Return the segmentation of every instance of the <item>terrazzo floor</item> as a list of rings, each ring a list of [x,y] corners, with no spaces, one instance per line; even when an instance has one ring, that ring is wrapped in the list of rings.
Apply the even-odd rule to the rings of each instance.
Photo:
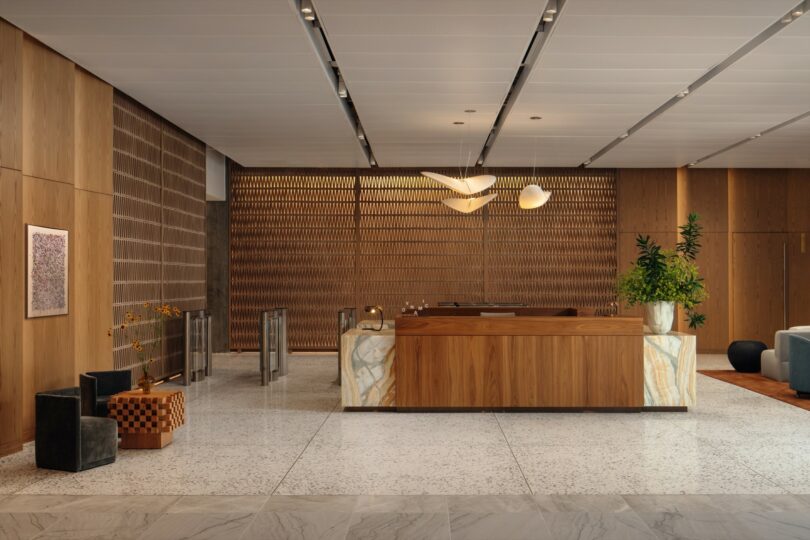
[[[98,513],[101,526],[148,529],[152,538],[178,537],[154,532],[183,526],[184,505],[205,505],[205,519],[248,535],[258,521],[272,527],[316,527],[323,538],[344,538],[351,531],[404,529],[440,533],[497,529],[498,518],[480,519],[475,512],[447,510],[448,496],[474,496],[469,501],[531,501],[544,507],[550,499],[586,501],[584,508],[554,513],[571,515],[539,518],[534,515],[508,519],[530,530],[553,530],[556,523],[568,523],[584,537],[626,526],[637,528],[641,537],[666,528],[689,528],[693,520],[710,520],[711,530],[726,531],[729,538],[747,538],[738,531],[770,521],[777,510],[788,525],[788,538],[810,538],[810,474],[810,412],[698,374],[698,404],[686,413],[408,413],[340,411],[335,356],[293,356],[288,376],[265,387],[259,386],[256,354],[215,355],[214,376],[185,389],[189,422],[175,433],[173,444],[161,450],[121,450],[116,463],[76,474],[36,469],[31,443],[22,452],[0,459],[0,511],[0,534],[17,526],[53,535],[67,518],[58,514],[49,500],[81,513]],[[334,530],[325,517],[314,525],[295,517],[300,500],[337,505]],[[629,505],[633,512],[622,514],[588,509],[588,504]],[[119,500],[137,507],[126,518],[103,509]],[[724,356],[700,356],[699,368],[727,368]],[[399,505],[414,505],[421,517],[415,523]],[[372,504],[375,495],[383,510],[369,511],[361,505]],[[681,493],[699,497],[660,498]],[[29,505],[42,506],[35,516]]]

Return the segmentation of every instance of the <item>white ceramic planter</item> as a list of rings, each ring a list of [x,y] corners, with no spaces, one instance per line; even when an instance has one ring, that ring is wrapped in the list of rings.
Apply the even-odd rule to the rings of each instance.
[[[644,306],[646,315],[647,323],[652,333],[657,334],[668,334],[672,328],[674,318],[675,306],[675,302],[665,302],[661,301],[645,304]]]

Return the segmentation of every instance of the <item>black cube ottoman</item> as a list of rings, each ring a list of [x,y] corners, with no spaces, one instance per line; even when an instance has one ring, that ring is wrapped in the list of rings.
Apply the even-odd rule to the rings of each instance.
[[[747,373],[758,373],[761,369],[761,365],[760,361],[761,353],[767,349],[766,344],[760,341],[746,340],[732,342],[728,348],[727,355],[730,362],[736,371]]]

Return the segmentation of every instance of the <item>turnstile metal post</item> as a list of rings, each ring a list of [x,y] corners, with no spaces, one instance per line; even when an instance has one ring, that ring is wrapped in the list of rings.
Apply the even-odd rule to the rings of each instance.
[[[186,311],[184,314],[184,346],[183,383],[186,387],[191,385],[192,377],[192,318],[190,312]]]
[[[277,356],[278,376],[286,376],[288,373],[288,353],[287,330],[287,307],[276,307],[275,310],[278,317],[277,325],[278,333],[277,331],[278,337]]]
[[[206,363],[205,372],[206,376],[212,376],[212,359],[213,361],[212,353],[212,317],[209,312],[206,317],[207,340],[206,355]]]

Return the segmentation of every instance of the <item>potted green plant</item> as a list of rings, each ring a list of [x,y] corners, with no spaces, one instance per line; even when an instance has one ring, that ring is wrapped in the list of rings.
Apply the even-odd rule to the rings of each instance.
[[[674,317],[675,305],[679,304],[685,308],[690,328],[698,328],[705,323],[706,317],[695,310],[707,297],[707,291],[695,260],[701,247],[702,228],[697,214],[692,213],[688,217],[687,223],[679,227],[681,240],[676,246],[676,250],[665,250],[648,236],[640,235],[635,239],[639,254],[631,269],[618,277],[618,294],[629,306],[644,305],[647,323],[653,333],[666,334],[671,330]]]

